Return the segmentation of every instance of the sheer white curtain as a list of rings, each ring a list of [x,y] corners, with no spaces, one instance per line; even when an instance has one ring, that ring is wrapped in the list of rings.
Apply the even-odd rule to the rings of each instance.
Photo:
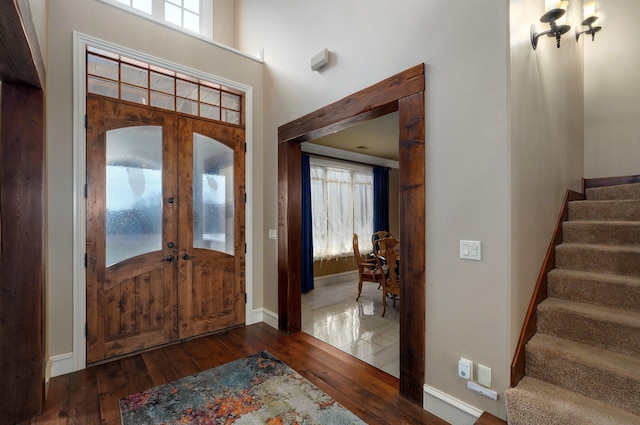
[[[313,224],[313,242],[314,260],[329,259],[352,254],[352,239],[353,233],[357,233],[360,241],[368,241],[373,229],[373,171],[357,165],[350,169],[348,165],[333,166],[315,163],[312,158],[311,169],[311,189]],[[361,252],[367,252],[369,244],[360,242]]]
[[[373,230],[373,170],[366,172],[356,171],[354,174],[354,233],[358,234],[359,243],[359,247],[362,254],[372,252],[372,247],[370,243],[371,237]]]

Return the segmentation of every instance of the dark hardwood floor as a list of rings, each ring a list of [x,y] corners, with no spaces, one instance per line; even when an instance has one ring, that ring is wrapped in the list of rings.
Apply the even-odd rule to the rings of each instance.
[[[30,423],[54,425],[62,424],[120,424],[118,402],[120,398],[266,349],[290,366],[369,424],[413,424],[446,425],[446,422],[436,417],[399,395],[399,380],[305,333],[283,334],[264,323],[260,323],[154,350],[51,379],[48,396],[43,413]]]

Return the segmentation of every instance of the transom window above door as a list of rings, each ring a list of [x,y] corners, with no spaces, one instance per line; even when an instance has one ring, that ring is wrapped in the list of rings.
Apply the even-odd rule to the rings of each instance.
[[[87,92],[135,103],[237,125],[243,125],[243,99],[242,94],[225,86],[175,72],[89,46],[86,53],[87,67]]]
[[[213,19],[212,4],[212,0],[100,0],[136,14],[149,17],[161,23],[167,23],[171,26],[177,29],[189,31],[196,33],[209,39],[212,39],[212,23]]]

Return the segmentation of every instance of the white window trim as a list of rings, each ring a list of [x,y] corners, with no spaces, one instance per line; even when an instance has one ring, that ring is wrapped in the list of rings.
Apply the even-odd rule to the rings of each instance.
[[[74,101],[73,154],[74,185],[73,190],[73,358],[73,371],[84,369],[86,365],[86,339],[85,334],[86,312],[86,270],[84,264],[84,258],[86,250],[86,206],[84,192],[86,181],[86,132],[85,128],[86,104],[86,50],[88,46],[95,47],[166,69],[222,85],[244,93],[245,103],[245,117],[246,167],[245,180],[247,193],[253,193],[253,146],[252,87],[193,69],[120,46],[74,31],[73,36],[73,97]],[[253,250],[255,246],[253,239],[254,219],[252,196],[248,196],[245,206],[246,210],[246,243],[248,248],[245,259],[246,263],[245,288],[247,298],[245,308],[245,321],[247,325],[261,321],[261,309],[253,309],[253,267],[254,259]]]
[[[217,42],[212,39],[213,35],[213,18],[211,21],[210,26],[205,30],[208,31],[207,36],[194,32],[166,21],[161,17],[157,17],[138,10],[119,2],[115,0],[98,0],[104,3],[142,18],[182,33],[186,35],[200,40],[261,63],[264,63],[263,56],[263,51],[261,50],[259,56],[251,55],[224,44]],[[208,13],[213,16],[212,4],[210,10],[202,10],[201,13]]]
[[[213,39],[213,23],[214,19],[213,14],[213,0],[201,3],[200,8],[200,32],[205,38],[209,39]],[[211,19],[205,19],[204,16],[209,16]]]

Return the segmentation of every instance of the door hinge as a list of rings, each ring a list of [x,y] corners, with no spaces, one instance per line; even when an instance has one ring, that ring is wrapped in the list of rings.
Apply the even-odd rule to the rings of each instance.
[[[88,336],[88,325],[85,321],[85,338],[89,337]]]
[[[246,255],[247,251],[247,245],[245,242],[244,247],[244,252]]]
[[[247,150],[247,143],[244,143],[244,151],[246,154]]]
[[[88,186],[86,183],[84,186],[84,197],[87,198],[88,196]]]
[[[84,267],[87,268],[88,262],[88,257],[86,252],[84,255]]]
[[[247,295],[245,292],[244,296],[245,300],[245,304],[247,304]]]
[[[89,115],[85,114],[84,119],[84,125],[85,129],[88,129],[88,116]]]
[[[247,201],[247,194],[245,191],[244,196],[244,202],[246,205]]]

